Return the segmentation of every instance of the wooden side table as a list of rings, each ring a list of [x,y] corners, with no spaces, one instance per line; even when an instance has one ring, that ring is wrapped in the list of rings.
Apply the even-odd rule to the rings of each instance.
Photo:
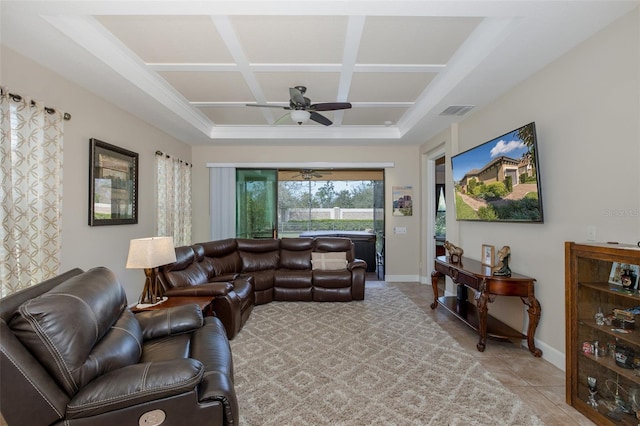
[[[213,300],[211,296],[181,296],[177,297],[170,297],[164,302],[151,307],[143,308],[132,307],[131,310],[135,313],[144,311],[155,310],[191,304],[196,304],[200,306],[204,316],[214,316],[212,305]]]

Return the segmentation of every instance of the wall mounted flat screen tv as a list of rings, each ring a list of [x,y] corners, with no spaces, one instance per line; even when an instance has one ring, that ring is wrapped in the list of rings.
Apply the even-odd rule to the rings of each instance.
[[[542,198],[535,123],[533,122],[512,131],[466,151],[451,157],[453,179],[454,183],[456,219],[463,221],[477,221],[543,223]]]

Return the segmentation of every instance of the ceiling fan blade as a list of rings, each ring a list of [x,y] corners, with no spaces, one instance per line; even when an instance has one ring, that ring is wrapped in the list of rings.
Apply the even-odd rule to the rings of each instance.
[[[280,117],[272,124],[277,125],[278,125],[285,121],[288,117],[289,117],[290,113],[286,113]]]
[[[311,105],[307,110],[314,111],[325,111],[338,110],[349,109],[352,107],[351,103],[345,102],[336,102],[334,103],[320,103]]]
[[[246,106],[253,107],[262,107],[273,108],[288,109],[286,110],[291,109],[290,107],[286,106],[287,107],[275,105],[256,104],[245,104]]]
[[[296,87],[297,88],[289,88],[291,102],[295,104],[296,105],[305,106],[305,99],[302,92]]]
[[[314,111],[310,111],[310,119],[326,126],[333,124],[332,121],[320,114]]]

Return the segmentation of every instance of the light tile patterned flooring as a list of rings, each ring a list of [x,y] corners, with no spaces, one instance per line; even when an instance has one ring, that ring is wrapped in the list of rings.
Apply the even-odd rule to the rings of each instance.
[[[593,423],[565,402],[565,373],[544,359],[533,357],[526,347],[521,347],[519,342],[507,342],[488,340],[485,352],[477,352],[476,345],[479,336],[472,330],[442,308],[432,310],[429,305],[433,302],[432,286],[416,283],[386,283],[382,281],[374,281],[376,276],[368,277],[366,287],[371,288],[378,286],[393,286],[398,288],[454,338],[465,349],[476,357],[487,370],[533,408],[536,414],[548,425],[593,425]]]

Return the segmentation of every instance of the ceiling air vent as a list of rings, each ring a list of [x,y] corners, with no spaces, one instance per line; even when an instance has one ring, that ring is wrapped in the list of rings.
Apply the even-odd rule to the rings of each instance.
[[[450,106],[440,113],[441,116],[462,116],[464,115],[472,109],[474,108],[474,105],[459,105],[457,106],[453,105],[455,106]]]

